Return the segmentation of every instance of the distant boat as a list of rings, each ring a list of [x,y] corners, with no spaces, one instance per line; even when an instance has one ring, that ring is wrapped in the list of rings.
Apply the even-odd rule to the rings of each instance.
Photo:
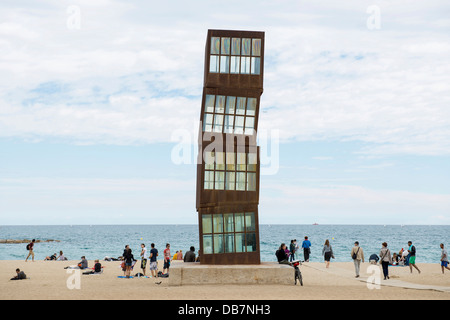
[[[313,225],[318,225],[318,223],[314,223]]]

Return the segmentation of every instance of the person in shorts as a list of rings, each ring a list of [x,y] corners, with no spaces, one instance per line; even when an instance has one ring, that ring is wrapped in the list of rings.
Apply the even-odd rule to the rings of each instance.
[[[150,257],[150,270],[153,277],[157,277],[157,269],[158,271],[157,265],[157,261],[158,251],[155,247],[155,244],[153,243],[151,244]]]
[[[411,273],[413,272],[413,268],[412,270],[413,266],[419,273],[420,274],[421,272],[418,267],[417,267],[415,263],[416,255],[416,250],[415,246],[413,246],[411,241],[408,241],[408,243],[409,247],[407,251],[408,251],[410,256],[409,260],[409,264]]]
[[[146,275],[146,267],[148,258],[148,254],[147,250],[145,246],[146,245],[142,243],[141,246],[141,264],[141,268],[143,272],[142,272],[145,277]]]
[[[450,267],[449,269],[448,264],[449,264],[447,251],[444,247],[444,244],[442,243],[441,242],[440,247],[442,250],[441,257],[440,262],[441,260],[441,267],[443,275],[444,273],[444,269],[450,270]]]

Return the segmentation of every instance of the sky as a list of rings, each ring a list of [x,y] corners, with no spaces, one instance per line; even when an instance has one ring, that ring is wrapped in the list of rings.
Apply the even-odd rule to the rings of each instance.
[[[0,225],[35,224],[196,224],[198,220],[195,206],[197,139],[203,85],[204,51],[208,29],[252,30],[265,32],[264,92],[261,98],[258,139],[263,154],[260,187],[260,224],[450,224],[450,6],[447,1],[305,1],[301,0],[239,1],[137,1],[99,0],[55,1],[3,0],[0,5]]]

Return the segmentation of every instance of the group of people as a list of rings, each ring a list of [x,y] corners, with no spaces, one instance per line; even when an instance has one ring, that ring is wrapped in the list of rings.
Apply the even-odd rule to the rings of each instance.
[[[402,265],[410,267],[410,272],[413,273],[413,268],[417,270],[420,275],[421,271],[416,264],[416,248],[409,240],[407,249],[402,248],[398,254],[391,254],[387,243],[383,242],[380,250],[379,255],[373,254],[369,257],[369,262],[377,264],[379,260],[382,267],[384,278],[385,280],[389,279],[389,271],[388,269],[390,265]],[[298,253],[300,249],[300,247],[296,240],[292,240],[288,249],[285,243],[282,243],[276,253],[277,261],[281,264],[289,264],[293,261],[299,259]],[[351,250],[350,255],[354,263],[355,268],[356,278],[360,277],[360,266],[361,262],[364,262],[364,252],[357,240]],[[332,247],[329,240],[327,239],[324,244],[322,250],[322,255],[324,258],[326,268],[329,268],[331,258],[335,258]],[[440,260],[442,273],[444,273],[444,269],[450,270],[447,251],[441,242],[440,247],[442,251]],[[303,249],[304,261],[309,262],[311,243],[306,236],[301,247]]]

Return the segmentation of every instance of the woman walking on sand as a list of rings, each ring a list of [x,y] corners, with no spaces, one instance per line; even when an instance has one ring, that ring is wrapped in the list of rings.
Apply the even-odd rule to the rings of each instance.
[[[322,254],[324,257],[325,262],[326,264],[326,268],[329,268],[330,260],[332,257],[334,260],[334,256],[331,245],[330,244],[328,238],[325,242],[322,252]]]
[[[384,278],[384,280],[389,279],[389,275],[388,268],[389,264],[392,264],[392,258],[390,250],[386,247],[388,246],[386,242],[382,243],[382,248],[381,248],[379,256],[380,256],[380,261],[382,266]]]

